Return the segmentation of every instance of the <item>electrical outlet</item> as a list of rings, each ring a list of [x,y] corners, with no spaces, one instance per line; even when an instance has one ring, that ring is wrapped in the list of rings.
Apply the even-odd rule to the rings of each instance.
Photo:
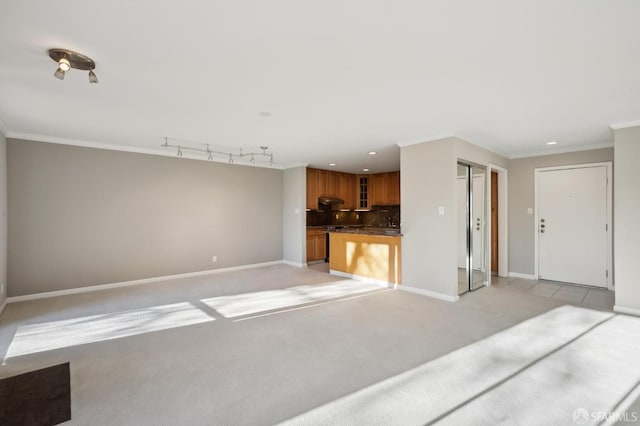
[[[217,262],[217,256],[212,256],[212,262],[215,263]]]
[[[339,219],[339,214],[336,214],[335,217],[337,219]]]

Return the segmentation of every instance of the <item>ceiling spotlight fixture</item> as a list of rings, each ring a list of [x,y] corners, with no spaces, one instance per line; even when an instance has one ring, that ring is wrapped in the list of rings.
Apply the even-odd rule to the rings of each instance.
[[[556,145],[559,143],[556,141],[550,141],[545,144],[547,145]]]
[[[368,155],[375,155],[378,153],[375,151],[372,151],[368,152]]]
[[[59,49],[50,49],[48,53],[51,59],[58,63],[58,67],[54,74],[56,78],[63,80],[66,72],[73,68],[81,70],[89,71],[89,83],[98,83],[97,77],[94,71],[95,67],[95,62],[90,58],[82,54],[66,49]]]
[[[62,57],[58,62],[60,70],[65,72],[70,70],[71,68],[71,66],[69,60],[64,57]]]

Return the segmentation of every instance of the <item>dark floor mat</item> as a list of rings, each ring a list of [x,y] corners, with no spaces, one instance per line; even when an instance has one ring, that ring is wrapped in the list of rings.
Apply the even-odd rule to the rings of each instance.
[[[0,380],[0,425],[6,426],[13,425],[55,425],[71,419],[70,391],[70,376],[69,363],[65,363],[54,366],[30,372]]]

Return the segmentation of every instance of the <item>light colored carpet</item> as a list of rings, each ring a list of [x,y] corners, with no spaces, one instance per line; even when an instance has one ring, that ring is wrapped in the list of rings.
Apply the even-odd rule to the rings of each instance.
[[[529,320],[406,372],[314,410],[284,424],[290,425],[385,424],[420,425],[431,424],[465,425],[514,424],[571,424],[583,410],[589,414],[584,424],[590,424],[591,413],[620,413],[624,411],[623,399],[640,384],[640,319],[568,306],[564,306]]]
[[[337,278],[316,270],[277,266],[55,298],[10,304],[0,318],[0,378],[67,361],[71,361],[72,424],[113,425],[169,424],[192,425],[233,424],[274,424],[288,420],[305,423],[410,423],[414,419],[421,424],[441,417],[442,422],[456,423],[470,419],[502,419],[503,423],[541,424],[552,418],[566,418],[567,402],[593,411],[633,393],[622,386],[640,378],[637,366],[627,366],[627,355],[640,359],[637,344],[640,319],[570,306],[559,300],[490,287],[466,295],[456,304]],[[381,401],[386,416],[379,418],[367,403],[336,418],[352,401]],[[391,388],[394,402],[404,383],[404,398],[411,396],[411,404],[401,406],[380,399]],[[427,382],[442,383],[442,387],[431,394],[428,387],[420,391],[425,375],[434,374]],[[530,409],[541,396],[550,415]],[[567,345],[562,346],[586,328],[603,320],[602,324]],[[615,372],[620,383],[612,387],[611,372]],[[552,395],[573,395],[566,401]]]

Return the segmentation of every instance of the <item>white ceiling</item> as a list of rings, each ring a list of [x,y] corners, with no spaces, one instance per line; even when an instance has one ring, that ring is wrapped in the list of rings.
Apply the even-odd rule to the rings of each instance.
[[[334,161],[338,170],[355,171],[368,166],[372,172],[397,169],[400,161],[397,145],[453,135],[509,156],[600,145],[611,142],[609,124],[640,120],[640,2],[636,0],[427,1],[329,0],[312,2],[296,0],[244,1],[31,1],[4,1],[0,15],[0,117],[10,136],[86,141],[157,151],[165,136],[226,147],[269,145],[278,164],[307,163],[324,168]],[[86,73],[73,69],[63,82],[52,77],[57,65],[46,55],[50,47],[70,48],[93,57],[100,84],[89,85]],[[555,149],[543,145],[550,140],[560,141]],[[380,153],[374,157],[366,155],[372,149]]]

